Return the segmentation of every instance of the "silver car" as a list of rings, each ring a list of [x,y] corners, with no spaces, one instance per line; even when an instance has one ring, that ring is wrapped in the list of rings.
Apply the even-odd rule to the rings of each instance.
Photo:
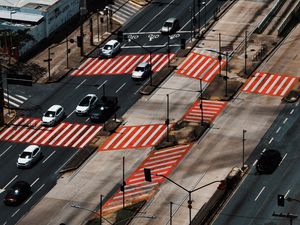
[[[42,158],[42,152],[40,147],[36,145],[30,145],[20,154],[19,155],[17,162],[17,167],[20,168],[28,168],[32,166]]]
[[[163,25],[161,29],[161,33],[164,34],[174,34],[178,29],[179,31],[180,26],[179,25],[179,21],[174,17],[167,19]]]
[[[53,105],[43,114],[42,121],[42,125],[47,126],[53,126],[57,123],[62,120],[65,115],[64,108],[62,106],[58,105]]]
[[[98,97],[94,94],[88,94],[80,101],[75,110],[76,114],[79,115],[87,115],[90,111],[90,110],[94,108],[94,107],[98,101]]]
[[[139,64],[138,65],[134,70],[132,73],[132,79],[135,80],[141,80],[147,77],[151,74],[151,65],[147,62],[143,62]]]
[[[100,55],[105,58],[111,58],[115,56],[119,51],[121,47],[121,44],[116,40],[111,40],[107,42],[101,49]]]

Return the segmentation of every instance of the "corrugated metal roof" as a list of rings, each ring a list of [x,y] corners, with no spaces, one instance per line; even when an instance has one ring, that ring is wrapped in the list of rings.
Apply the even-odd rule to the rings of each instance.
[[[35,14],[26,13],[22,12],[19,12],[13,11],[16,12],[11,14],[12,11],[0,10],[0,18],[10,20],[14,20],[26,22],[39,22],[43,17],[43,15]]]
[[[52,5],[58,1],[60,0],[0,0],[0,5],[3,6],[18,7],[22,7],[27,4],[30,3],[41,4],[46,5],[50,5],[48,6]]]

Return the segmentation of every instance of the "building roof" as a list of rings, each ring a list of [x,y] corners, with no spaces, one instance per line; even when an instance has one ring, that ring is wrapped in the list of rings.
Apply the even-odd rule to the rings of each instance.
[[[43,15],[27,13],[23,12],[13,11],[0,10],[0,18],[5,19],[9,21],[11,20],[14,21],[32,22],[38,23],[42,18],[43,20]],[[13,12],[15,13],[10,13]]]
[[[17,7],[22,7],[27,4],[32,3],[46,5],[52,5],[58,1],[60,0],[0,0],[0,6]]]

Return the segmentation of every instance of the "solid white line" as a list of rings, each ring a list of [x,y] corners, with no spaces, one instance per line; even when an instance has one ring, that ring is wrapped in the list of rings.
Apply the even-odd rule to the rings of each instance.
[[[14,212],[16,213],[13,213],[11,217],[13,217],[20,211],[20,207],[19,209]]]
[[[281,127],[279,127],[276,132],[277,133],[280,131]]]
[[[42,163],[42,164],[46,162],[56,151],[53,151]]]
[[[255,199],[255,201],[256,201],[264,190],[265,188],[265,186],[264,186],[259,193]]]
[[[66,118],[69,118],[75,111],[75,110],[71,112]]]
[[[108,82],[108,80],[105,80],[97,89],[99,90],[104,84]]]
[[[290,114],[293,114],[294,113],[294,109],[293,108],[290,112]]]
[[[77,87],[74,88],[77,89],[88,79],[83,80]]]
[[[139,89],[138,88],[136,92],[134,92],[135,96],[143,87],[143,84]]]
[[[138,46],[140,45],[134,46],[127,46],[123,45],[121,48],[123,49],[140,48],[138,49],[143,48],[162,48],[167,46],[166,42],[165,44],[161,45],[148,45]],[[169,47],[179,47],[182,45],[178,44],[170,44]]]
[[[284,122],[283,120],[283,124],[285,124],[287,122],[288,118],[285,118]]]
[[[126,84],[126,81],[125,83],[114,93],[118,93]]]
[[[12,146],[12,145],[8,147],[4,152],[0,154],[0,157],[6,153]]]
[[[64,164],[55,171],[55,174],[57,174],[61,169],[62,168],[71,160],[72,160],[75,155],[76,155],[77,151],[74,151],[74,153]]]
[[[272,137],[269,142],[270,145],[274,139],[273,137]]]
[[[37,178],[30,186],[32,187],[40,178]]]
[[[287,197],[290,191],[290,189],[289,189],[284,196],[284,198],[288,198]]]
[[[288,153],[286,153],[279,164],[279,166],[280,166],[285,158],[286,158],[287,154]]]
[[[6,189],[8,185],[9,186],[18,176],[17,174],[15,177],[11,179],[3,189]]]

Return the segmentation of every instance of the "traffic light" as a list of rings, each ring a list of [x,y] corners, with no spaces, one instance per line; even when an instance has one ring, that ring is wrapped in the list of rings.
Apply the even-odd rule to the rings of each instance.
[[[82,36],[77,36],[77,47],[82,47],[82,43],[83,39]]]
[[[284,195],[278,194],[277,199],[278,206],[282,206],[283,207],[284,206],[284,202],[285,198]]]
[[[144,167],[144,171],[145,181],[152,182],[151,173],[151,169],[145,168]]]
[[[120,29],[117,33],[117,39],[119,43],[120,41],[120,44],[123,40],[123,31],[120,31]]]

